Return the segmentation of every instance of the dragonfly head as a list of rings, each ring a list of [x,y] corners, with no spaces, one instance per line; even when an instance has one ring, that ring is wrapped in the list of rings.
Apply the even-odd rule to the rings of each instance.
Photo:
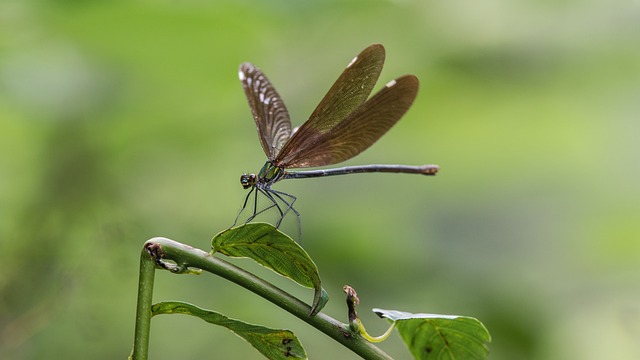
[[[241,184],[244,189],[248,189],[256,184],[256,179],[257,179],[255,174],[245,174],[243,173],[240,178],[240,180]]]

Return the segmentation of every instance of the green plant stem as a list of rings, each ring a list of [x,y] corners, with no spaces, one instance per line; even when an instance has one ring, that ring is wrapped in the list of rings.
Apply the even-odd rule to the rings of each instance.
[[[336,320],[321,312],[314,316],[309,316],[310,306],[281,289],[262,279],[238,267],[197,248],[182,244],[166,238],[157,237],[149,240],[145,243],[145,249],[151,246],[160,246],[163,254],[163,260],[173,260],[176,264],[175,272],[182,272],[188,267],[194,267],[220,276],[237,284],[262,297],[294,315],[329,336],[365,359],[393,359],[377,347],[351,331],[348,326]],[[151,296],[144,297],[145,301],[149,301],[148,307],[140,305],[142,290],[139,290],[139,298],[137,322],[141,320],[148,321],[140,315],[142,307],[146,315],[150,316]],[[143,337],[139,338],[148,342],[148,324],[147,322],[146,339]],[[141,272],[140,279],[143,280],[143,265],[141,264]],[[136,340],[138,340],[138,324],[136,324]],[[150,261],[142,259],[142,264]],[[135,359],[146,359],[146,357],[134,358]],[[151,277],[151,285],[153,285],[153,277]],[[136,352],[136,346],[134,346],[134,355]],[[145,278],[147,285],[149,279]]]
[[[138,293],[136,319],[134,334],[134,345],[130,359],[137,360],[146,360],[148,357],[148,349],[150,333],[150,324],[152,315],[151,311],[155,271],[155,260],[148,254],[146,245],[141,253]]]

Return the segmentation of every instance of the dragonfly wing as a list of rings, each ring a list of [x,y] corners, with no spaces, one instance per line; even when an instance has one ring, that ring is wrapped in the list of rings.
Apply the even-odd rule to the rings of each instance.
[[[357,155],[368,148],[390,129],[408,110],[416,97],[419,86],[418,79],[412,75],[407,75],[390,82],[382,89],[353,112],[345,119],[321,135],[313,138],[315,143],[311,146],[307,146],[300,150],[288,165],[289,168],[319,166],[331,165],[345,161]]]
[[[330,151],[325,150],[315,153],[319,146],[326,142],[326,135],[347,118],[352,113],[366,101],[376,83],[383,67],[385,56],[385,51],[383,45],[375,44],[365,49],[353,59],[324,97],[309,118],[291,137],[281,150],[276,159],[278,165],[286,167],[309,167],[332,163]]]
[[[284,103],[278,93],[264,74],[256,67],[250,63],[242,63],[239,69],[239,76],[249,104],[255,122],[262,147],[265,153],[270,160],[274,160],[283,146],[291,136],[291,123],[289,114]]]

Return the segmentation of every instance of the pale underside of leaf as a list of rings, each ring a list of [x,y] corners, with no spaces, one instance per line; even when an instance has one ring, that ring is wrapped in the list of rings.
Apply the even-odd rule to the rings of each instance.
[[[402,311],[374,309],[373,311],[379,316],[396,322],[396,328],[416,359],[454,359],[458,360],[475,359],[485,359],[488,354],[488,349],[486,345],[491,339],[487,330],[481,322],[474,318],[461,316],[429,314],[413,314]]]

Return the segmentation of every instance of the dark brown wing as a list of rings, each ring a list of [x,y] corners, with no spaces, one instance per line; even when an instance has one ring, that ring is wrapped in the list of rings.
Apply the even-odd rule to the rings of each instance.
[[[337,126],[346,119],[359,107],[363,104],[371,92],[379,76],[383,66],[385,57],[384,46],[375,43],[365,49],[353,59],[321,101],[310,117],[291,137],[276,157],[276,165],[293,168],[318,166],[336,163],[333,159],[332,149],[328,148],[327,135]]]
[[[412,75],[407,75],[390,82],[370,99],[352,113],[345,119],[319,136],[312,137],[313,143],[300,149],[285,167],[293,168],[330,165],[345,161],[357,155],[368,148],[390,129],[408,110],[416,97],[419,86],[418,79]]]
[[[255,121],[260,141],[265,153],[270,160],[274,160],[283,146],[291,136],[291,123],[289,115],[284,103],[265,75],[256,67],[250,63],[242,63],[239,69],[239,76]]]

